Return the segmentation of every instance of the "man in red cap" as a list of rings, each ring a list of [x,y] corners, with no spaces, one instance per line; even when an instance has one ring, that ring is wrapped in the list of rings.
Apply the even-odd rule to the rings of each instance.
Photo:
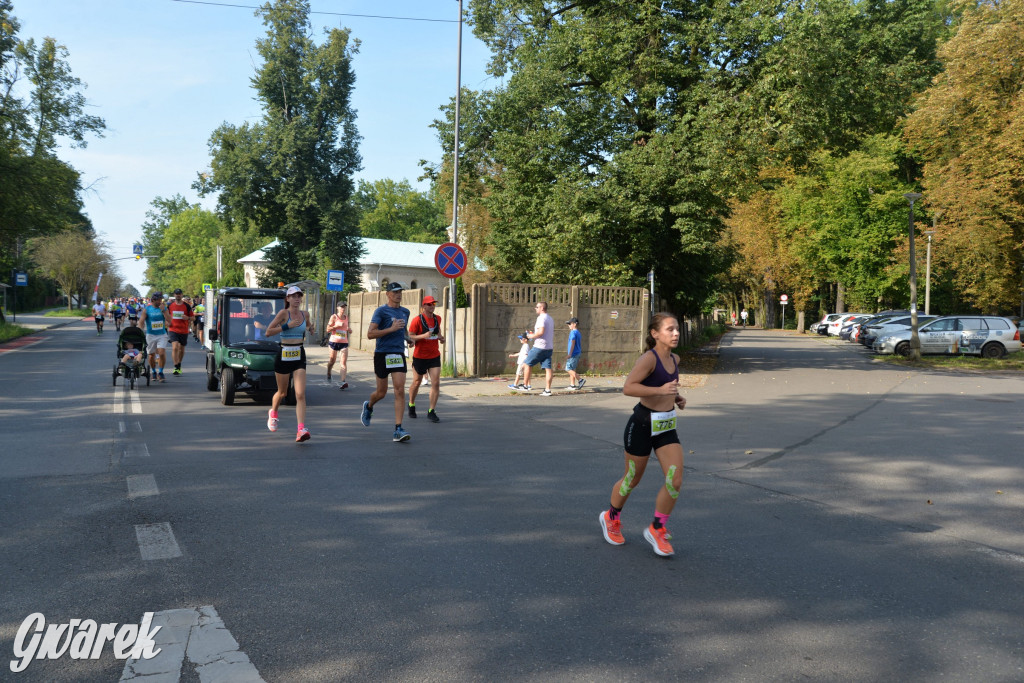
[[[410,418],[416,418],[415,398],[424,375],[428,376],[430,381],[428,419],[433,422],[440,422],[435,410],[439,395],[439,383],[441,364],[441,353],[438,345],[446,342],[442,332],[442,320],[440,316],[435,315],[436,299],[430,295],[423,299],[419,315],[411,320],[408,329],[409,339],[415,342],[412,361],[413,371],[413,378],[409,392],[409,402],[408,409]]]

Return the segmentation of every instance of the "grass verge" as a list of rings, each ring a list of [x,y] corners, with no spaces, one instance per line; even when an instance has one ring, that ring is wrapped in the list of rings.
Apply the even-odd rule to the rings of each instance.
[[[1008,355],[1001,359],[986,359],[978,357],[961,355],[953,356],[925,356],[918,362],[895,355],[876,356],[875,361],[910,368],[933,368],[967,370],[983,372],[991,372],[1006,371],[1019,372],[1024,371],[1024,351]]]
[[[31,333],[33,332],[33,330],[19,325],[5,322],[6,323],[0,323],[0,343],[6,342]]]

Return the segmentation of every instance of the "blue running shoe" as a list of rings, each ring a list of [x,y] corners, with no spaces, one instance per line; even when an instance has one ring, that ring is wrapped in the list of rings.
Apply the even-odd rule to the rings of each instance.
[[[368,400],[363,403],[360,419],[363,426],[370,426],[372,415],[372,408],[370,408]]]
[[[411,434],[410,434],[402,428],[400,427],[395,430],[393,437],[393,442],[408,442],[411,438]]]

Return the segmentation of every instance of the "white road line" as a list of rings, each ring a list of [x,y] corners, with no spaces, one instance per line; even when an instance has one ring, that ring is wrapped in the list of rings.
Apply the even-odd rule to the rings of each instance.
[[[123,395],[123,385],[118,385],[114,387],[114,396],[112,406],[112,413],[122,413]]]
[[[148,450],[148,445],[145,443],[129,443],[124,445],[123,452],[123,457],[150,457],[150,454]]]
[[[142,431],[141,423],[138,421],[134,421],[129,423],[128,424],[129,430],[133,432],[137,432],[141,433]]]
[[[119,433],[125,433],[126,431],[126,424],[123,420],[118,422],[118,427]]]
[[[164,522],[155,524],[135,525],[135,529],[141,555],[143,560],[172,559],[183,555],[176,541],[170,523]]]
[[[129,390],[129,394],[131,398],[132,413],[137,414],[141,414],[142,412],[141,401],[139,396],[138,391]]]
[[[127,660],[120,682],[137,681],[141,683],[177,683],[181,677],[181,669],[185,656],[195,666],[201,683],[227,682],[234,683],[264,683],[259,673],[228,630],[213,606],[204,606],[197,609],[177,609],[154,613],[151,628],[161,627],[153,639],[160,652],[150,660]]]
[[[155,480],[155,476],[150,473],[145,475],[131,475],[127,477],[128,498],[131,499],[142,497],[159,495],[159,491]]]

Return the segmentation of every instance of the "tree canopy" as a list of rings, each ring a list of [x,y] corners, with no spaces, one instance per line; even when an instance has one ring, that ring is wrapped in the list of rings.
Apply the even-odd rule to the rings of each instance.
[[[321,45],[313,41],[309,17],[309,3],[305,0],[277,0],[264,4],[258,12],[267,28],[266,37],[256,42],[261,62],[251,82],[264,112],[257,123],[224,124],[211,134],[211,174],[202,174],[196,186],[204,193],[217,193],[219,210],[234,229],[278,239],[281,245],[268,251],[270,282],[325,278],[327,269],[336,267],[358,276],[360,250],[358,226],[349,200],[353,192],[352,176],[361,166],[354,112],[349,104],[355,78],[350,62],[358,47],[345,29],[328,29]]]

